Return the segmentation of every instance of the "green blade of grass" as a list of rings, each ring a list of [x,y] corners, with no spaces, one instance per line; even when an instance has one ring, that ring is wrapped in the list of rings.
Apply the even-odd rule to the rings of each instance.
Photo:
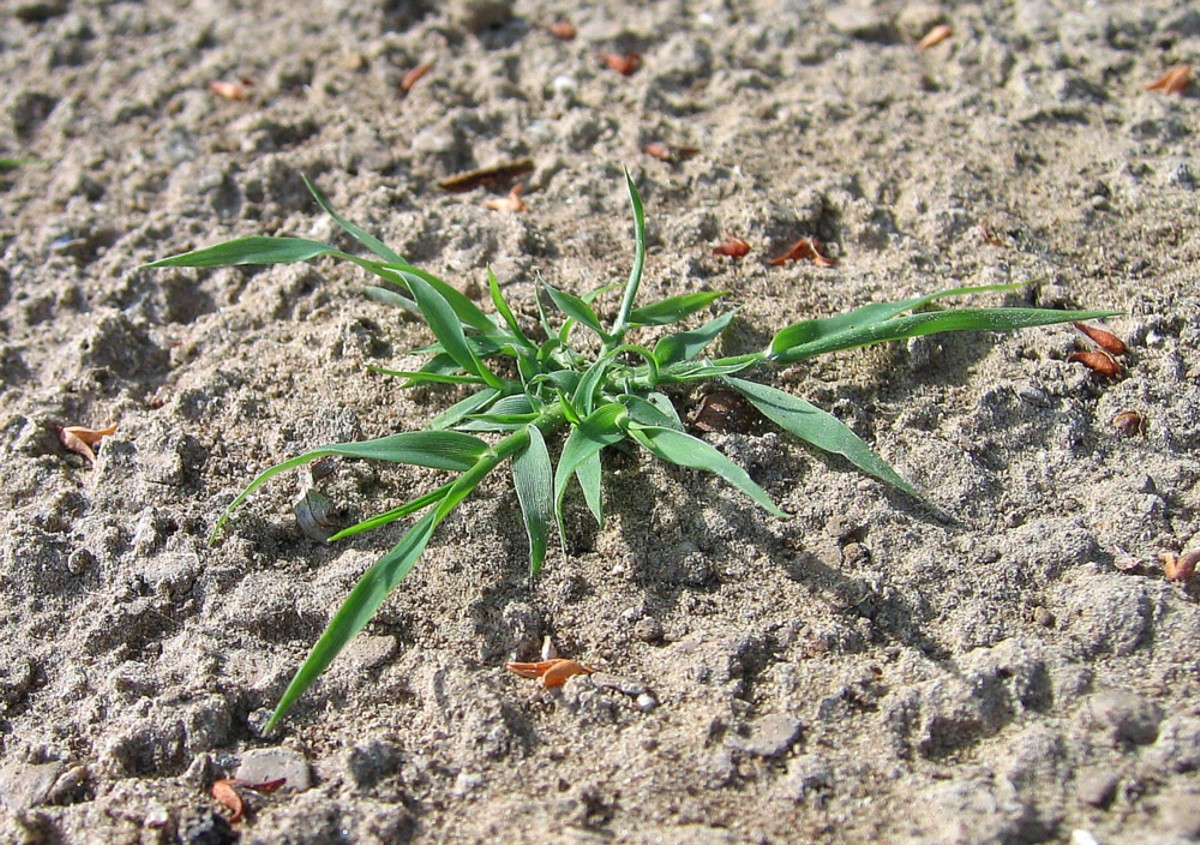
[[[564,291],[559,290],[548,283],[543,282],[543,286],[556,306],[570,318],[594,331],[603,339],[607,339],[608,335],[595,312],[589,304],[582,299]]]
[[[377,286],[367,286],[364,290],[365,295],[372,300],[387,305],[400,308],[412,314],[420,314],[419,309],[414,301],[393,290]]]
[[[370,517],[344,529],[331,536],[327,542],[331,543],[341,539],[378,528],[423,509],[434,502],[441,500],[452,487],[454,482],[450,482],[426,494],[388,511]]]
[[[372,252],[389,262],[398,263],[406,263],[404,259],[376,238],[361,228],[335,212],[331,205],[307,176],[302,176],[305,185],[318,204],[339,226]]]
[[[536,577],[544,562],[550,528],[554,516],[553,493],[553,469],[543,436],[537,426],[531,425],[529,429],[529,444],[514,456],[512,466],[514,485],[522,512],[530,547],[530,574]]]
[[[299,262],[325,255],[351,257],[323,243],[301,238],[254,236],[232,240],[209,247],[172,256],[143,265],[148,268],[175,267],[188,267],[207,268],[244,265],[264,265]]]
[[[408,264],[375,264],[365,265],[382,278],[411,290],[410,282],[414,279],[419,279],[434,289],[450,306],[461,323],[488,337],[503,338],[507,339],[507,335],[470,299],[453,286],[429,272]]]
[[[722,380],[743,396],[763,415],[793,435],[823,451],[839,455],[864,472],[920,499],[919,492],[900,476],[860,438],[838,419],[801,398],[768,386],[728,376]]]
[[[414,276],[408,280],[409,286],[428,325],[446,352],[467,372],[482,377],[492,388],[501,388],[504,384],[478,357],[463,333],[462,323],[445,297],[425,280]]]
[[[619,423],[627,413],[625,407],[617,403],[609,403],[596,409],[573,429],[562,449],[554,480],[554,492],[555,512],[563,542],[565,548],[565,530],[562,517],[562,503],[569,480],[576,475],[577,470],[591,457],[598,454],[603,448],[621,441],[627,436]]]
[[[455,426],[468,416],[481,411],[501,395],[501,391],[490,387],[472,394],[455,403],[437,416],[426,427],[433,430],[445,430]]]
[[[520,345],[530,349],[538,348],[522,331],[500,287],[492,268],[488,266],[489,292],[495,307]]]
[[[445,384],[484,384],[483,380],[476,376],[453,375],[423,371],[403,371],[393,370],[373,365],[368,365],[367,369],[372,372],[393,377],[407,378],[408,382],[402,386],[406,388],[422,384],[432,383]]]
[[[989,331],[1018,329],[1114,316],[1121,312],[1109,311],[1062,311],[1033,308],[965,308],[943,311],[929,312],[896,317],[880,322],[848,329],[771,355],[770,360],[782,364],[789,364],[818,355],[840,350],[871,345],[878,343],[943,332],[975,330]]]
[[[585,501],[598,526],[603,527],[604,523],[604,516],[602,496],[602,466],[598,450],[583,460],[576,470],[575,475],[583,493]]]
[[[625,394],[620,397],[620,401],[629,409],[631,420],[645,425],[667,427],[680,431],[684,431],[684,426],[678,415],[671,400],[664,394],[657,392],[653,392],[644,397],[633,394]]]
[[[622,339],[627,330],[629,320],[639,288],[644,266],[646,254],[645,221],[643,205],[632,177],[626,168],[624,172],[627,190],[634,220],[635,256],[618,315],[614,324],[612,337],[618,342]]]
[[[657,457],[683,467],[713,472],[742,491],[771,514],[780,517],[787,516],[758,484],[752,480],[746,471],[708,443],[684,432],[661,426],[645,426],[632,422],[628,427],[628,432],[633,439]]]
[[[987,292],[1014,291],[1026,287],[1027,283],[1020,283],[956,288],[899,301],[868,304],[842,314],[827,317],[804,320],[784,328],[775,335],[769,348],[770,353],[779,352],[849,330],[885,321],[906,311],[919,309],[939,299]]]
[[[704,309],[713,302],[729,293],[728,291],[690,293],[667,298],[634,310],[629,316],[629,326],[658,326],[671,324]]]
[[[736,309],[710,321],[698,329],[671,334],[660,339],[655,345],[654,354],[658,360],[660,369],[672,364],[693,359],[710,343],[728,327],[736,313]]]
[[[473,436],[456,432],[419,431],[401,433],[359,443],[336,444],[319,448],[273,466],[256,477],[234,500],[220,516],[210,536],[210,542],[228,519],[231,513],[255,490],[276,475],[322,457],[335,456],[369,459],[446,470],[465,470],[474,465],[489,449],[487,443]]]
[[[592,412],[597,389],[602,382],[612,363],[612,354],[607,354],[600,357],[588,368],[580,378],[572,397],[572,404],[582,416],[586,416]]]
[[[373,565],[361,578],[336,613],[287,687],[265,729],[268,734],[276,727],[294,703],[328,667],[348,642],[365,627],[389,593],[404,579],[425,549],[439,521],[439,511],[433,510],[411,527],[393,549]]]

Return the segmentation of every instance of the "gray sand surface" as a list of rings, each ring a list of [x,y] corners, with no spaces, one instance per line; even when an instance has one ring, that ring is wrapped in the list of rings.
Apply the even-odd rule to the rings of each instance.
[[[1199,86],[1169,95],[1145,87],[1174,66],[1200,62],[1200,10],[1186,0],[969,2],[702,0],[648,2],[224,0],[10,0],[0,12],[0,156],[28,159],[0,177],[0,843],[786,843],[1177,843],[1200,837],[1200,619],[1196,585],[1166,580],[1161,556],[1193,548],[1200,504]],[[327,546],[301,532],[292,505],[310,482],[349,520],[394,506],[438,483],[439,474],[342,460],[316,479],[298,470],[257,493],[212,548],[205,539],[222,507],[260,470],[319,445],[419,428],[461,394],[450,388],[404,391],[366,366],[407,367],[430,336],[422,325],[362,296],[366,273],[331,261],[261,269],[145,270],[150,260],[241,235],[299,235],[351,247],[306,193],[301,175],[313,177],[338,209],[418,264],[485,302],[488,263],[532,325],[536,276],[578,294],[626,277],[634,248],[621,167],[634,174],[647,208],[650,247],[642,298],[722,288],[741,312],[722,349],[749,351],[796,319],[967,284],[1028,283],[1022,293],[980,296],[979,302],[1120,310],[1106,325],[1130,345],[1119,378],[1105,380],[1067,357],[1088,344],[1069,324],[1009,334],[953,334],[836,355],[758,376],[834,412],[954,519],[947,520],[758,421],[706,435],[795,516],[775,520],[714,477],[662,467],[643,455],[613,454],[604,485],[609,521],[597,530],[579,496],[568,499],[569,549],[553,548],[542,577],[530,584],[519,505],[501,472],[445,523],[410,577],[271,738],[260,735],[266,714],[358,575],[399,538],[403,524]],[[449,194],[437,182],[461,170],[529,156],[524,214],[485,208],[504,188]],[[535,658],[548,635],[561,652],[603,670],[549,691],[503,670],[505,660]],[[214,778],[289,778],[274,795],[247,794],[247,817],[232,825],[209,793]],[[93,464],[60,445],[57,426],[115,424]],[[767,263],[804,235],[822,238],[837,266]],[[625,77],[595,56],[639,52],[642,66]],[[741,261],[711,254],[729,236],[753,247]],[[695,155],[672,163],[643,152],[654,141]],[[923,52],[914,45],[939,23],[953,34]],[[1140,413],[1145,433],[1118,431],[1114,415]],[[434,67],[405,94],[404,74],[426,60]],[[242,84],[245,100],[214,94],[211,82]],[[577,28],[572,41],[546,30],[560,18]],[[699,390],[676,395],[686,412],[703,398]]]

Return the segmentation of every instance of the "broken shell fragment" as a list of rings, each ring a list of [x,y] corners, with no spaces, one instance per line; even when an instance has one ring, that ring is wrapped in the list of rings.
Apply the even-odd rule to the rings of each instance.
[[[338,530],[335,518],[335,508],[328,498],[316,490],[309,488],[293,507],[293,512],[303,533],[314,541],[324,543]]]

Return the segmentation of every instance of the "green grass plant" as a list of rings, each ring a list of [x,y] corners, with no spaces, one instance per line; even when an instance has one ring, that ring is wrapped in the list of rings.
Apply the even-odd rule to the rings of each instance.
[[[534,576],[542,568],[552,534],[564,535],[563,504],[569,486],[576,481],[593,516],[602,525],[601,454],[606,447],[629,441],[668,463],[715,473],[775,517],[786,515],[746,471],[708,443],[686,431],[669,395],[672,386],[715,379],[738,393],[774,424],[814,447],[841,456],[862,471],[915,497],[919,493],[840,420],[796,396],[741,376],[764,365],[788,365],[826,353],[941,332],[1017,329],[1110,316],[1112,311],[1069,311],[1019,307],[942,309],[939,300],[982,292],[1016,290],[1021,284],[958,288],[895,302],[869,304],[837,316],[801,320],[778,331],[764,349],[725,357],[705,357],[704,351],[730,324],[737,309],[727,310],[697,327],[666,332],[650,347],[632,341],[637,329],[669,326],[711,309],[727,292],[686,293],[641,306],[636,304],[646,253],[644,211],[634,181],[625,174],[634,225],[634,263],[627,282],[581,296],[542,282],[539,286],[561,317],[552,319],[539,296],[537,325],[522,325],[489,269],[488,286],[494,313],[488,314],[453,286],[412,264],[335,211],[310,182],[305,181],[319,205],[373,257],[361,257],[316,241],[290,237],[247,237],[156,261],[150,267],[206,267],[292,263],[327,255],[357,263],[381,281],[366,294],[420,316],[434,336],[424,365],[413,371],[376,370],[401,378],[404,386],[436,384],[470,385],[471,393],[439,414],[424,430],[392,434],[368,442],[327,445],[280,463],[256,477],[215,522],[212,540],[247,496],[277,474],[325,456],[334,455],[425,467],[450,473],[449,481],[401,506],[335,533],[333,541],[419,514],[395,546],[366,571],[340,607],[279,700],[266,730],[272,730],[409,573],[442,521],[497,467],[508,461],[529,541],[529,568]],[[598,295],[618,288],[623,292],[615,319],[606,324],[594,307]],[[565,434],[556,463],[546,441]],[[572,343],[581,333],[593,336],[587,344]]]

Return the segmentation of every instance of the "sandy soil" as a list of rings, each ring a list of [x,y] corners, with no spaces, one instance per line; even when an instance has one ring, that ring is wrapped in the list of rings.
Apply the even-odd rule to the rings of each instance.
[[[1196,543],[1200,432],[1196,85],[1172,96],[1144,89],[1172,66],[1200,60],[1200,13],[1188,1],[868,3],[681,0],[654,3],[420,2],[11,0],[0,19],[0,156],[35,159],[0,174],[0,491],[0,841],[21,843],[748,842],[1173,843],[1200,836],[1200,612],[1188,585],[1166,580],[1160,556]],[[258,470],[318,445],[420,427],[457,395],[448,389],[404,393],[365,365],[396,366],[429,338],[421,326],[362,296],[363,273],[339,264],[203,272],[141,270],[151,259],[243,234],[289,234],[344,241],[306,194],[300,175],[312,176],[340,210],[422,265],[478,297],[490,262],[527,318],[537,274],[577,294],[625,276],[633,251],[621,167],[641,185],[651,229],[644,297],[725,288],[742,311],[725,349],[755,349],[776,329],[801,317],[963,284],[1029,283],[1011,302],[1122,310],[1108,325],[1130,344],[1119,379],[1103,379],[1066,357],[1085,343],[1070,327],[928,339],[761,375],[836,412],[956,519],[940,523],[905,498],[757,423],[710,436],[795,516],[767,517],[716,480],[619,453],[609,462],[607,527],[590,526],[581,501],[570,501],[570,550],[553,550],[544,576],[530,585],[517,501],[503,476],[492,480],[443,527],[411,578],[296,709],[280,737],[260,735],[268,710],[359,573],[396,540],[402,526],[329,547],[304,536],[291,507],[310,482],[349,519],[396,505],[436,477],[344,461],[316,480],[298,472],[256,495],[215,548],[204,540],[219,510]],[[447,194],[437,181],[460,170],[528,156],[525,214],[486,209],[504,189]],[[544,639],[604,671],[547,692],[502,670],[505,659],[535,657]],[[215,777],[289,778],[280,793],[247,797],[247,818],[231,825],[209,791]],[[61,447],[56,426],[114,424],[94,463]],[[822,237],[838,266],[766,263],[800,236]],[[624,77],[595,55],[640,52],[641,68]],[[740,262],[711,253],[729,235],[754,248]],[[1111,420],[1125,410],[1144,416],[1145,433],[1122,434]],[[695,155],[672,164],[642,151],[654,141]],[[209,85],[246,79],[244,100],[222,98]],[[923,52],[915,42],[943,22],[954,34]],[[404,74],[426,60],[435,66],[405,94]],[[562,17],[578,29],[570,41],[545,28]]]

